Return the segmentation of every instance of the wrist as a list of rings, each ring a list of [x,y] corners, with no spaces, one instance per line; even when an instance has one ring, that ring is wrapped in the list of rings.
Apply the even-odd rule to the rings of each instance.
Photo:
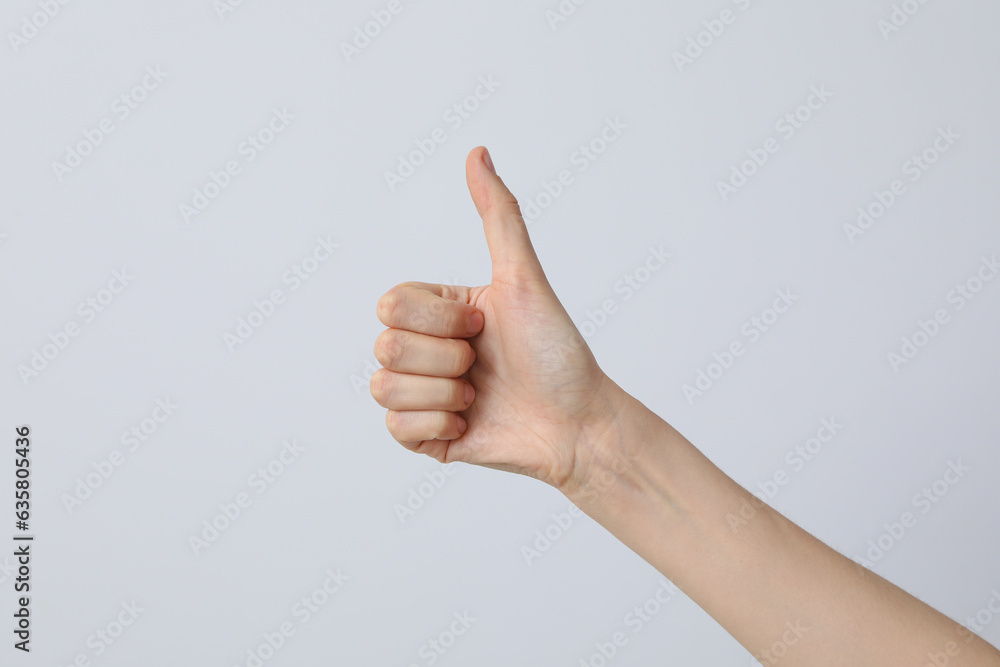
[[[595,404],[599,406],[593,419],[585,426],[575,444],[574,464],[571,473],[557,488],[580,509],[589,514],[609,503],[618,504],[635,495],[649,490],[643,480],[642,460],[647,459],[649,446],[658,444],[659,435],[656,431],[667,424],[608,377],[604,376]]]

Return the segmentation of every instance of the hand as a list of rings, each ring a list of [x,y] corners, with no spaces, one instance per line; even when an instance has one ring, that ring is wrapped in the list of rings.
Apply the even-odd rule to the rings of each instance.
[[[485,147],[472,149],[466,161],[467,184],[483,224],[492,263],[491,285],[473,287],[407,282],[390,289],[378,302],[377,316],[389,328],[376,339],[375,356],[384,367],[371,376],[370,393],[387,410],[386,425],[393,437],[405,447],[444,462],[461,461],[529,475],[561,489],[584,474],[581,462],[593,460],[593,452],[582,450],[599,446],[599,435],[613,418],[616,385],[605,375],[548,282],[531,243],[517,201],[497,175]]]

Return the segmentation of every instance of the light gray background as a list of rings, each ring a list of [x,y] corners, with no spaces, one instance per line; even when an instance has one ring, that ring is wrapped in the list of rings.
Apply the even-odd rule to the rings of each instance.
[[[396,508],[442,467],[395,444],[368,389],[378,296],[405,279],[479,285],[490,280],[489,255],[464,179],[464,156],[477,144],[489,146],[499,172],[524,205],[566,168],[575,180],[530,227],[549,280],[579,326],[609,298],[618,310],[587,337],[602,367],[748,488],[787,472],[772,505],[834,547],[858,558],[907,510],[918,520],[872,568],[956,619],[976,616],[1000,588],[998,354],[1000,281],[989,282],[959,311],[947,295],[999,251],[997,186],[999,5],[984,1],[928,3],[887,39],[878,26],[893,13],[893,2],[586,2],[553,29],[550,2],[411,2],[349,63],[340,48],[388,2],[246,1],[221,19],[210,1],[69,3],[17,49],[9,40],[39,8],[38,2],[15,0],[2,8],[0,271],[2,426],[0,540],[11,545],[14,426],[29,423],[33,432],[33,652],[27,657],[11,649],[12,562],[0,560],[3,664],[68,665],[81,653],[97,665],[239,665],[285,620],[297,631],[264,665],[426,665],[421,646],[466,611],[477,620],[436,665],[582,665],[618,630],[629,638],[608,665],[748,665],[751,657],[691,600],[679,595],[636,634],[625,615],[653,596],[662,577],[587,517],[576,521],[530,566],[522,553],[569,503],[536,480],[462,465],[402,524]],[[277,106],[296,118],[201,214],[186,223],[178,211],[269,119]],[[765,309],[782,288],[800,298],[704,395],[690,404],[681,391]],[[811,86],[826,86],[833,96],[725,203],[716,186],[808,98]],[[187,541],[241,491],[253,502],[210,547],[196,556]],[[288,298],[245,344],[230,352],[222,337],[276,288]],[[908,191],[854,244],[843,228],[897,177]],[[383,175],[437,127],[448,139],[393,193]],[[940,307],[951,319],[911,362],[894,371],[888,357]],[[107,116],[116,129],[61,183],[51,166]],[[281,276],[328,234],[340,249],[294,293]],[[949,126],[961,138],[915,183],[903,174],[903,164]],[[71,320],[82,329],[39,375],[24,382],[17,370]],[[180,406],[136,452],[123,448],[119,438],[167,397]],[[68,512],[63,498],[117,448],[125,460],[80,507]],[[262,495],[254,493],[247,477],[276,457],[288,438],[305,450]],[[736,19],[682,72],[673,56],[726,8]],[[814,435],[826,416],[845,426],[802,470],[793,470],[785,454]],[[628,125],[621,136],[582,173],[570,160],[611,118]],[[133,599],[145,610],[100,657],[87,641]],[[338,569],[350,578],[306,624],[291,607]],[[111,105],[140,82],[150,65],[168,74],[128,118],[118,121]],[[627,302],[614,285],[644,263],[651,245],[673,255]],[[76,309],[124,268],[134,280],[89,324]],[[912,499],[958,460],[971,469],[924,515]],[[474,92],[481,75],[501,84],[458,129],[445,122],[444,111]],[[982,636],[1000,643],[1000,620],[991,620]]]

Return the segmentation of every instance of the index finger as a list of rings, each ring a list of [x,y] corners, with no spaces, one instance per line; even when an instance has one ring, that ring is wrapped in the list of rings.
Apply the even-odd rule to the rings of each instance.
[[[445,338],[466,338],[478,334],[482,328],[484,320],[482,313],[468,302],[468,288],[416,282],[407,282],[393,287],[379,299],[376,310],[378,318],[385,326]]]

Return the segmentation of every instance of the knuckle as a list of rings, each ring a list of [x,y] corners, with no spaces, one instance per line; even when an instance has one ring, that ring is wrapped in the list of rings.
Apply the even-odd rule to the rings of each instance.
[[[521,209],[518,200],[512,193],[508,193],[510,194],[505,195],[503,199],[504,204],[508,207],[511,212],[519,217],[523,217]]]
[[[418,319],[419,322],[422,327],[430,327],[434,323],[441,319],[445,305],[442,300],[434,299],[428,303],[426,307],[420,309]]]
[[[398,331],[391,329],[387,329],[380,334],[376,340],[374,352],[376,358],[381,365],[386,368],[397,368],[401,360],[403,352],[403,340]]]
[[[398,411],[392,410],[387,410],[385,420],[386,427],[390,434],[395,437],[400,433],[401,425],[401,415]]]
[[[391,393],[391,373],[384,369],[378,369],[373,374],[370,381],[370,391],[373,397],[382,407],[386,407],[387,401]]]
[[[397,286],[385,293],[379,300],[377,304],[376,311],[379,320],[388,326],[391,326],[391,322],[401,303],[402,299]]]

